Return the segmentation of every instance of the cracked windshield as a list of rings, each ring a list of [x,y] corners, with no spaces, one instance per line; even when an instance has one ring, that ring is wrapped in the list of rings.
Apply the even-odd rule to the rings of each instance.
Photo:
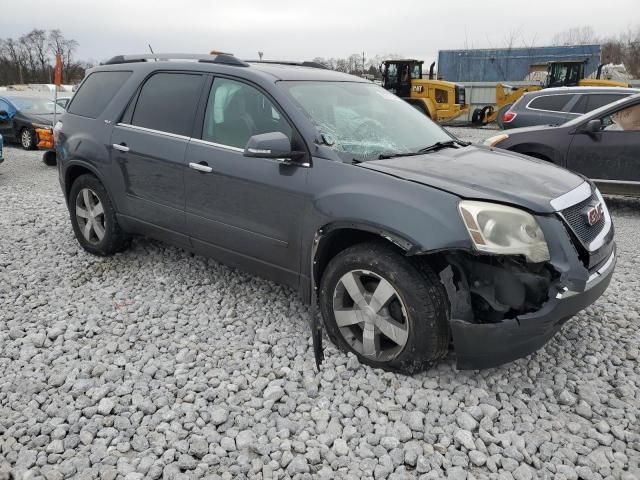
[[[317,127],[323,138],[325,144],[337,151],[345,161],[363,161],[377,159],[381,155],[391,155],[416,152],[437,142],[451,141],[452,137],[418,110],[396,96],[373,84],[349,82],[281,82],[305,113]]]

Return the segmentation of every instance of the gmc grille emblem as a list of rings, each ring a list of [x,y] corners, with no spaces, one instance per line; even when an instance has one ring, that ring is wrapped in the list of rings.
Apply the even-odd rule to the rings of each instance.
[[[590,208],[586,212],[586,220],[588,225],[591,226],[595,225],[602,217],[604,213],[602,203],[600,202]]]

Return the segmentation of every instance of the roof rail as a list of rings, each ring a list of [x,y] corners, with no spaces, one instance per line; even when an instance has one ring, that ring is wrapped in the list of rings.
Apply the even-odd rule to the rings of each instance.
[[[157,61],[176,60],[194,60],[205,63],[214,63],[239,66],[248,66],[247,63],[237,58],[231,54],[221,53],[213,55],[207,54],[163,53],[156,53],[152,54],[141,54],[121,55],[115,56],[105,62],[104,65],[108,65],[128,63],[143,62],[153,60]]]
[[[299,66],[314,68],[323,69],[328,69],[327,66],[317,62],[309,61],[298,61],[300,62],[292,61],[265,60],[245,60],[246,62],[251,63],[274,64],[284,65]]]

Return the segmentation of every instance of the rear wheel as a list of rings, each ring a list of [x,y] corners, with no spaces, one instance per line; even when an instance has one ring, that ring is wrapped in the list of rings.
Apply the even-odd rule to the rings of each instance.
[[[36,136],[35,132],[31,129],[26,127],[21,130],[20,137],[20,142],[23,149],[27,150],[31,150],[35,149],[36,145]]]
[[[341,350],[354,352],[362,363],[387,370],[408,373],[418,372],[447,354],[449,339],[447,294],[438,278],[430,268],[418,265],[382,243],[362,243],[346,249],[331,260],[321,280],[319,303],[329,337]]]
[[[128,237],[119,226],[112,203],[106,190],[99,180],[94,175],[86,174],[77,178],[71,189],[68,202],[71,220],[75,235],[81,246],[87,251],[95,255],[106,256],[125,249],[128,245]]]

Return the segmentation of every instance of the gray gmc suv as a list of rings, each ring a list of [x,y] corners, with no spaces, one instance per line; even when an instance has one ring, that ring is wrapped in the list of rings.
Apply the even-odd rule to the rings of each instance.
[[[106,256],[126,248],[131,234],[154,237],[293,287],[310,306],[316,361],[321,361],[322,325],[333,342],[371,366],[410,373],[424,368],[443,357],[453,345],[459,368],[488,368],[528,355],[542,346],[576,313],[594,302],[608,287],[615,265],[616,253],[612,221],[598,189],[585,178],[558,167],[517,154],[461,142],[399,98],[368,81],[308,64],[246,62],[227,54],[209,55],[158,54],[118,56],[89,72],[55,129],[59,176],[75,235],[85,251]],[[315,313],[318,305],[323,322]]]

